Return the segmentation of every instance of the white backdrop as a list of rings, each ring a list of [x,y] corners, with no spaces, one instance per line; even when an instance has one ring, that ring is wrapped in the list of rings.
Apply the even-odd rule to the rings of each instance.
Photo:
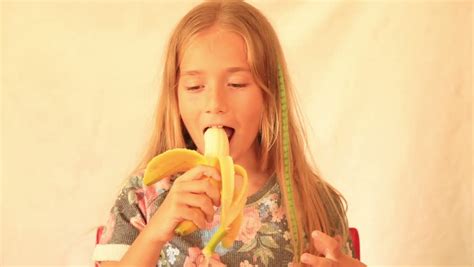
[[[472,3],[467,1],[408,2],[404,1],[338,2],[290,1],[251,1],[267,15],[279,34],[305,117],[312,153],[325,178],[342,191],[349,203],[349,222],[360,230],[362,260],[369,265],[473,265],[472,162]],[[94,242],[95,227],[103,223],[125,176],[133,167],[142,152],[149,133],[161,70],[164,45],[174,25],[194,4],[144,1],[112,2],[106,1],[44,2],[2,1],[2,95],[1,265],[89,265]]]

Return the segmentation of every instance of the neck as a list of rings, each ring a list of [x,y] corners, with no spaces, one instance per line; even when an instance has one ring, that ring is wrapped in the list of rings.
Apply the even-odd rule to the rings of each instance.
[[[249,182],[249,195],[251,195],[258,191],[269,179],[271,174],[266,168],[262,168],[258,159],[258,155],[257,150],[258,152],[259,146],[255,141],[251,148],[245,153],[241,155],[235,159],[235,163],[243,167],[247,171]]]

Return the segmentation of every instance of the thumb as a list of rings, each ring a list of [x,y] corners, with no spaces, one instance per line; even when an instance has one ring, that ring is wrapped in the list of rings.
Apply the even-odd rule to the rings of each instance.
[[[342,254],[341,250],[340,249],[340,243],[342,243],[336,239],[338,238],[333,238],[326,234],[320,231],[314,231],[312,232],[313,244],[317,251],[325,257],[332,260],[338,260]],[[339,239],[342,240],[342,238]]]

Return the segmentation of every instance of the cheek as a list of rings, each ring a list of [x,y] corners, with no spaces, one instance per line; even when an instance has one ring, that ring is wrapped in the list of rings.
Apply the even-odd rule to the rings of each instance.
[[[178,104],[180,111],[180,113],[184,113],[188,114],[192,113],[193,107],[197,106],[196,105],[196,98],[189,94],[187,94],[180,89],[178,91],[177,97],[178,95]],[[194,102],[194,106],[193,104]]]
[[[183,96],[178,93],[178,103],[179,113],[187,129],[188,128],[189,130],[190,124],[193,120],[193,117],[195,113],[195,111],[193,111],[193,107],[194,106],[189,103],[190,101],[187,97]]]
[[[249,134],[255,134],[258,132],[260,124],[260,120],[263,114],[263,99],[262,95],[258,94],[253,94],[248,100],[245,105],[241,105],[239,109],[242,115],[242,122],[245,122],[245,128],[250,131]]]

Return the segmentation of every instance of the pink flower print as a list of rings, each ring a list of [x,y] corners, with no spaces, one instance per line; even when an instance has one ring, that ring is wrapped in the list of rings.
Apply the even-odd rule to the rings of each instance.
[[[157,184],[154,184],[150,186],[145,186],[145,200],[146,198],[147,207],[158,195],[158,189],[156,185]]]
[[[141,212],[143,213],[141,214],[147,214],[146,211],[146,206],[145,199],[143,194],[137,194],[137,203]]]
[[[130,219],[130,223],[137,229],[141,232],[144,228],[145,228],[146,224],[142,217],[141,218],[140,214],[138,214],[136,215]]]
[[[115,214],[112,212],[109,217],[101,235],[99,242],[99,244],[107,244],[110,240],[112,237],[113,232],[115,227],[116,219]]]
[[[279,200],[278,199],[278,194],[274,193],[273,193],[269,195],[270,200],[275,201]]]
[[[145,186],[142,188],[138,189],[135,191],[136,197],[136,201],[141,212],[147,216],[147,220],[148,222],[148,217],[151,213],[154,210],[151,210],[151,205],[154,200],[158,197],[158,191],[161,187],[162,185],[163,184],[159,185],[161,181],[159,182],[149,186]],[[165,178],[162,180],[168,180],[169,182],[169,178]]]
[[[171,177],[169,176],[162,179],[154,185],[154,186],[157,192],[159,189],[168,190],[171,188]]]
[[[283,207],[279,207],[279,208],[272,211],[272,222],[281,222],[281,221],[284,217],[285,215]]]
[[[262,225],[259,215],[259,213],[256,209],[252,207],[253,208],[248,208],[244,209],[244,217],[239,233],[237,237],[237,240],[239,240],[246,244],[255,238],[256,234],[261,227]]]
[[[144,186],[146,190],[146,197],[149,201],[150,202],[154,200],[158,195],[159,191],[166,191],[170,189],[171,187],[171,177],[169,176],[164,178],[153,184],[148,186],[144,185]]]
[[[269,211],[273,213],[275,211],[278,209],[278,206],[276,202],[272,201],[271,203],[270,201],[269,210]]]
[[[205,260],[204,255],[203,255],[201,250],[197,247],[190,247],[188,250],[188,256],[185,258],[184,267],[208,267],[203,265],[205,265]],[[221,262],[220,259],[219,255],[214,253],[211,258],[210,262],[210,266],[213,267],[222,267],[227,266]]]

